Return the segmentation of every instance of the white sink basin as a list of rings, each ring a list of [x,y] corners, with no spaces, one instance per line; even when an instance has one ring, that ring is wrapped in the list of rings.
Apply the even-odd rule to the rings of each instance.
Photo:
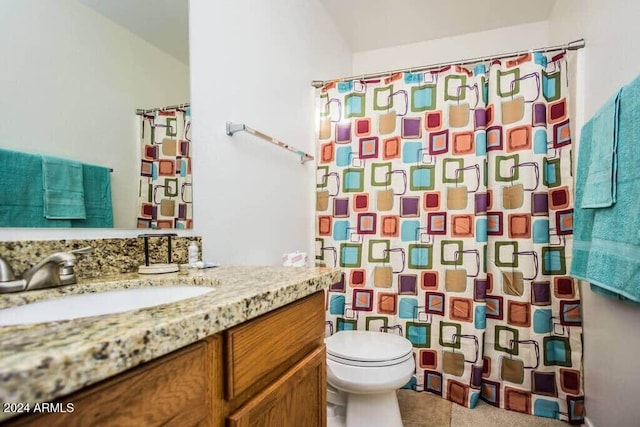
[[[213,288],[204,286],[166,286],[160,287],[132,288],[92,293],[69,295],[36,302],[0,310],[0,326],[29,324],[74,319],[93,316],[118,313],[170,303],[202,295],[214,290]]]

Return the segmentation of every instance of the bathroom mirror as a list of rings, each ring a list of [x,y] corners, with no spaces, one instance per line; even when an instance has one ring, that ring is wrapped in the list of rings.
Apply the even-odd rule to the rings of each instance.
[[[141,130],[136,110],[189,103],[188,26],[188,0],[3,0],[0,4],[0,48],[5,59],[0,70],[0,86],[4,89],[0,101],[0,148],[68,159],[112,169],[111,182],[114,229],[135,229],[140,215],[139,195],[145,190],[140,183],[142,147]]]

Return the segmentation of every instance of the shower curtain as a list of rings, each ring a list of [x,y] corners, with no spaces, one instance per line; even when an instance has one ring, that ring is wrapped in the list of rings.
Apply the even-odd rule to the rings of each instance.
[[[164,228],[189,229],[193,228],[192,197],[191,147],[191,120],[190,107],[165,109],[139,115],[139,124],[141,155],[140,177],[138,198],[139,202],[137,228]]]
[[[581,424],[583,415],[581,303],[577,283],[568,275],[571,251],[573,202],[572,145],[569,122],[567,70],[564,55],[532,54],[468,66],[451,66],[424,72],[405,72],[374,79],[330,82],[317,91],[318,163],[316,185],[316,264],[342,269],[342,280],[327,291],[327,334],[354,329],[397,333],[412,341],[417,371],[405,388],[434,393],[459,404],[473,408],[480,399],[497,407]]]

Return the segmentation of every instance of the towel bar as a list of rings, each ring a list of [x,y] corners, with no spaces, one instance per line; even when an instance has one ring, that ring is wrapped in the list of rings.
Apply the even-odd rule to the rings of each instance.
[[[245,131],[258,137],[264,140],[287,150],[296,154],[300,156],[300,160],[302,164],[308,161],[314,160],[314,157],[308,154],[303,151],[296,148],[261,132],[251,128],[242,123],[238,123],[226,122],[226,134],[230,136],[237,132],[241,131]]]

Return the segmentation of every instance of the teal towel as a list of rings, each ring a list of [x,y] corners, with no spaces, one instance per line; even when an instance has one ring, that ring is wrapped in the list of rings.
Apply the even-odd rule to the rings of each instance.
[[[600,208],[612,206],[616,201],[616,179],[617,157],[616,152],[617,148],[620,90],[599,109],[591,120],[593,123],[591,153],[590,158],[584,160],[590,163],[588,172],[585,177],[586,181],[582,201],[582,208]]]
[[[80,219],[71,221],[71,227],[109,228],[113,228],[113,215],[111,191],[111,174],[109,169],[104,167],[84,164],[82,164],[83,172],[84,195],[86,215],[86,219]]]
[[[0,192],[0,227],[70,227],[70,220],[49,220],[44,217],[42,175],[42,163],[40,155],[26,153],[0,149]]]
[[[46,156],[42,156],[42,165],[44,208],[44,214],[47,219],[86,219],[83,177],[83,168],[81,163],[70,160]]]
[[[582,209],[582,203],[586,180],[589,172],[592,144],[592,139],[593,121],[591,119],[583,125],[581,130],[575,187],[574,225],[571,269],[570,274],[575,277],[586,280],[593,223],[596,210],[590,209]]]
[[[623,87],[619,95],[619,104],[617,150],[616,202],[611,206],[598,209],[584,209],[581,204],[583,195],[581,187],[586,183],[585,174],[590,172],[589,167],[583,161],[585,156],[591,156],[596,142],[593,138],[587,141],[584,126],[581,142],[577,173],[575,222],[573,255],[571,275],[591,283],[593,289],[601,288],[600,294],[615,294],[618,299],[640,303],[640,168],[637,163],[640,158],[640,83],[639,76],[631,83]]]

